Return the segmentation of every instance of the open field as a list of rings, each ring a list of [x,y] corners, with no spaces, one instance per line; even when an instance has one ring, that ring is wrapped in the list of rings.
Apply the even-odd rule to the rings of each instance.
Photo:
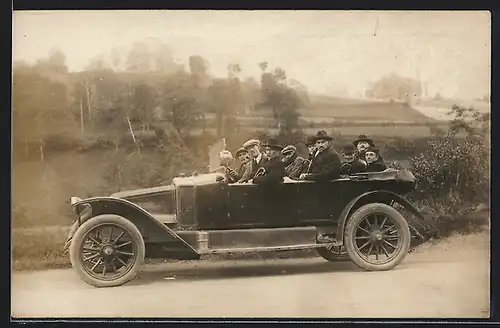
[[[305,135],[315,135],[320,130],[325,130],[329,133],[335,132],[337,134],[339,133],[346,136],[352,136],[354,137],[360,134],[365,134],[374,137],[404,137],[415,138],[432,136],[428,126],[412,126],[404,125],[391,127],[383,126],[353,126],[331,127],[326,127],[319,125],[317,127],[311,128],[302,128]],[[265,132],[276,135],[279,133],[279,129],[273,128],[242,127],[243,128],[259,132]],[[190,134],[194,136],[200,135],[204,132],[200,127],[192,130]],[[210,133],[215,134],[217,129],[213,128],[209,128],[205,130]]]

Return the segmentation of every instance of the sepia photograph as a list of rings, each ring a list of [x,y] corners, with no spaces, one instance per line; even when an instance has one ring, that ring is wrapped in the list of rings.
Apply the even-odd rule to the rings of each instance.
[[[165,319],[230,318],[353,318],[490,318],[490,301],[491,13],[482,11],[192,10],[44,10],[12,12],[12,103],[11,318],[160,318]]]

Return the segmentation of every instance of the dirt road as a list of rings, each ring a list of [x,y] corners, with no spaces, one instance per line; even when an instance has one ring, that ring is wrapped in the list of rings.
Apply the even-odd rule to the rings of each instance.
[[[453,237],[434,245],[426,245],[408,256],[400,266],[390,272],[364,272],[357,269],[351,262],[329,263],[320,258],[275,260],[205,261],[182,262],[147,266],[135,280],[122,287],[99,289],[87,285],[80,281],[71,270],[14,273],[11,300],[13,317],[238,317],[429,317],[445,318],[450,317],[489,317],[489,241],[488,233],[463,237]]]

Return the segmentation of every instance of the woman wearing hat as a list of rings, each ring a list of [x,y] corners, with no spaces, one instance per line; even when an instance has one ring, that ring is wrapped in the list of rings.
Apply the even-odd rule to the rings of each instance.
[[[353,144],[346,144],[342,149],[342,154],[345,160],[346,161],[342,164],[341,171],[341,175],[347,175],[359,173],[364,172],[367,166],[366,162],[358,157],[357,150]]]
[[[378,149],[374,147],[369,147],[365,152],[365,159],[367,163],[366,173],[367,172],[380,172],[386,170],[387,168],[383,160],[379,155],[379,151]]]
[[[267,144],[263,145],[266,149],[267,161],[262,164],[254,177],[250,182],[263,185],[270,184],[282,183],[285,175],[285,165],[281,159],[281,152],[283,148],[276,139],[272,138]]]
[[[303,179],[315,181],[330,181],[340,177],[341,160],[339,154],[332,149],[330,142],[333,138],[329,136],[326,131],[320,130],[314,138],[314,142],[317,149],[315,153],[307,174],[301,174],[301,178]]]

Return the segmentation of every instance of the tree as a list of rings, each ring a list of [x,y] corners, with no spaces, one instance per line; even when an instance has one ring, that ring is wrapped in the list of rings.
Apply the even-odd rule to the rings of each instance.
[[[193,83],[189,74],[183,72],[171,76],[165,83],[162,88],[159,102],[165,115],[179,134],[182,137],[186,136],[192,128],[196,126],[198,120],[201,116],[201,110],[197,101],[196,95],[193,94]]]
[[[207,97],[207,107],[208,111],[216,114],[216,119],[217,133],[218,137],[223,137],[228,133],[227,128],[231,130],[232,126],[226,126],[227,121],[232,115],[243,111],[243,100],[241,90],[241,85],[239,79],[235,78],[233,79],[214,79],[208,90]],[[232,119],[229,121],[235,123]]]
[[[67,73],[66,60],[66,58],[63,52],[56,48],[50,50],[49,55],[47,62],[50,67],[56,71],[60,73]]]
[[[278,129],[280,130],[280,134],[286,135],[290,135],[294,129],[298,128],[299,109],[303,104],[298,96],[296,91],[288,87],[286,73],[282,68],[277,68],[271,73],[266,72],[267,66],[267,62],[259,64],[263,69],[263,73],[261,77],[261,86],[262,104],[271,108],[273,112],[273,115],[277,122]]]
[[[264,72],[266,71],[268,66],[268,62],[266,61],[262,61],[264,62],[259,63],[259,66],[263,73]]]
[[[408,102],[414,98],[422,96],[422,85],[420,81],[410,78],[402,77],[394,73],[383,77],[366,90],[366,97],[371,98],[389,100],[393,99]]]
[[[241,74],[242,70],[239,64],[229,64],[227,70],[228,68],[228,79],[230,79],[239,78],[240,74]]]
[[[207,94],[211,79],[208,72],[209,65],[207,61],[202,57],[198,55],[194,55],[189,57],[189,64],[191,79],[193,86],[193,93],[196,97],[197,105],[201,110],[202,121],[203,127],[203,132],[206,132],[206,123],[205,108],[204,104],[206,103]]]
[[[38,73],[34,68],[29,70],[14,71],[13,80],[13,128],[14,142],[19,145],[24,144],[26,155],[29,155],[30,144],[37,144],[40,158],[43,162],[45,152],[44,148],[46,141],[53,140],[59,144],[68,138],[73,138],[78,130],[77,125],[71,113],[68,109],[69,103],[67,88],[64,84],[52,81]]]
[[[126,70],[132,72],[151,72],[167,74],[173,73],[180,70],[180,66],[174,62],[172,48],[166,44],[154,39],[148,39],[136,42],[132,46],[132,47],[127,56],[125,63]]]

